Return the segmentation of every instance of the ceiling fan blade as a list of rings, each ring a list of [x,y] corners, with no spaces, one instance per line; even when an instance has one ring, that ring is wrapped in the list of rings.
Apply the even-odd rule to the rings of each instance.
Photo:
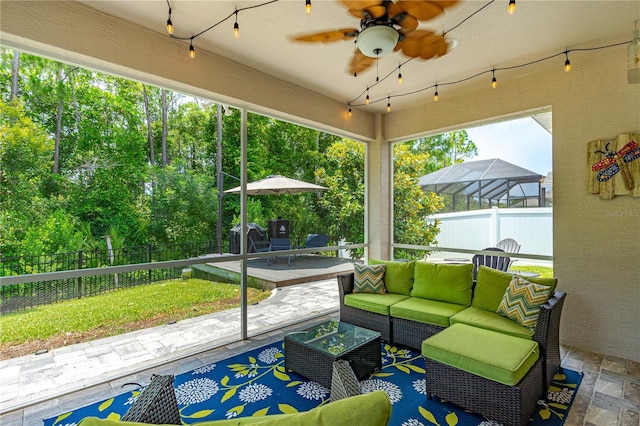
[[[348,70],[349,74],[352,75],[360,73],[371,67],[375,62],[376,58],[371,58],[363,54],[358,50],[356,49],[354,55],[349,63]]]
[[[435,33],[427,30],[416,30],[410,32],[405,35],[404,39],[398,42],[394,50],[396,51],[401,50],[404,55],[411,57],[421,57],[421,53],[423,46],[423,39],[429,39],[435,36]]]
[[[404,14],[397,15],[398,19],[394,19],[397,24],[401,27],[399,31],[403,34],[406,34],[417,29],[419,23],[417,19],[410,15],[403,13]]]
[[[419,40],[420,45],[419,52],[418,56],[423,59],[430,59],[438,56],[442,56],[447,53],[448,45],[443,37],[434,35],[432,36],[425,37]]]
[[[325,43],[351,39],[358,34],[358,30],[354,28],[345,28],[343,29],[335,30],[290,37],[290,41],[305,42],[321,42]]]
[[[396,4],[400,7],[407,13],[412,16],[421,21],[429,20],[434,18],[444,12],[444,7],[435,1],[423,0],[399,0]]]
[[[385,6],[381,5],[377,5],[375,6],[371,6],[365,9],[373,18],[379,18],[383,16],[387,13],[387,10]]]
[[[350,8],[348,11],[350,14],[359,19],[374,18],[378,18],[382,16],[386,13],[386,8],[381,5],[372,6],[364,9],[356,9]]]
[[[404,13],[404,10],[399,6],[395,3],[387,3],[387,12],[388,14],[392,19],[397,15]]]
[[[411,40],[418,41],[421,39],[435,35],[435,33],[431,31],[427,30],[418,29],[418,30],[413,31],[405,35],[405,40]]]

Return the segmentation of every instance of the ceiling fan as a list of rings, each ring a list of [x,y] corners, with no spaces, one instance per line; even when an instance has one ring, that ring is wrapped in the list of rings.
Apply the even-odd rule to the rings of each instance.
[[[349,66],[349,72],[354,75],[369,68],[376,60],[393,51],[400,51],[405,55],[412,58],[428,59],[445,55],[449,50],[450,45],[445,38],[430,31],[417,29],[419,22],[433,19],[458,2],[457,0],[371,0],[338,0],[348,8],[348,12],[360,19],[360,30],[353,28],[346,28],[291,37],[291,41],[302,42],[320,42],[324,43],[355,39],[357,47]]]

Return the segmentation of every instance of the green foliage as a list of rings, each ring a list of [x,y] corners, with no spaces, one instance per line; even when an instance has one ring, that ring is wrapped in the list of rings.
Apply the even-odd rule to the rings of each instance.
[[[364,239],[364,144],[349,140],[334,143],[327,149],[327,157],[325,166],[316,171],[320,184],[329,188],[319,201],[321,224],[336,241],[344,239],[352,243],[363,243]],[[360,258],[363,250],[353,250],[352,254]]]
[[[430,154],[422,152],[414,152],[408,144],[396,144],[394,148],[394,216],[402,220],[394,220],[394,242],[407,244],[426,245],[436,244],[436,237],[439,232],[438,222],[427,224],[426,218],[438,211],[442,206],[441,198],[433,193],[426,193],[422,191],[417,179],[422,175],[429,161]],[[400,249],[395,251],[395,256],[399,258],[421,258],[425,253],[417,253],[412,250],[404,250]]]
[[[18,98],[24,106],[2,104],[2,173],[0,223],[2,254],[39,254],[43,252],[105,249],[104,235],[111,235],[113,248],[152,243],[199,241],[216,237],[218,213],[218,183],[225,189],[238,185],[238,181],[228,177],[240,175],[240,138],[241,122],[238,110],[229,109],[218,118],[218,105],[164,90],[167,100],[166,166],[161,161],[163,126],[162,89],[22,53],[20,59]],[[249,196],[248,219],[266,227],[270,219],[282,218],[290,221],[294,245],[302,244],[308,232],[329,234],[333,243],[343,240],[356,243],[364,243],[364,144],[258,114],[248,114],[247,177],[252,181],[276,174],[328,186],[326,192],[271,196]],[[411,179],[429,169],[418,158],[399,169],[395,184],[398,199],[404,200],[401,208],[396,208],[397,235],[404,241],[421,243],[433,240],[436,229],[424,225],[424,217],[436,208],[438,200],[423,196]],[[226,243],[227,231],[239,222],[240,209],[238,196],[224,195],[221,214],[222,238]],[[1,96],[9,98],[12,51],[3,50],[0,70]],[[58,172],[53,174],[54,136],[60,134]],[[426,139],[414,142],[414,152],[435,147]],[[464,145],[464,137],[453,141],[437,140],[442,147]],[[223,152],[216,150],[219,133]],[[217,169],[218,154],[222,163],[222,174]],[[145,104],[145,89],[148,102],[148,124]],[[57,110],[61,112],[61,123],[56,120]]]
[[[174,164],[163,169],[155,168],[153,175],[153,185],[150,191],[153,199],[152,208],[152,219],[149,228],[151,233],[158,242],[178,242],[208,239],[214,236],[217,217],[217,192],[211,185],[211,181],[208,177],[197,173],[191,169],[179,167],[180,162],[174,162]]]
[[[239,286],[194,279],[170,281],[124,289],[101,295],[43,306],[30,311],[8,314],[0,316],[0,344],[18,344],[38,339],[46,339],[50,337],[67,333],[82,333],[101,328],[111,330],[111,334],[118,334],[127,324],[137,321],[155,320],[155,325],[165,323],[169,320],[179,320],[240,306]],[[269,297],[269,292],[248,288],[248,303],[256,303]]]
[[[404,143],[410,146],[413,151],[419,153],[429,153],[430,159],[426,166],[425,173],[429,173],[454,164],[463,162],[467,158],[471,158],[477,155],[477,148],[473,142],[469,140],[466,130],[460,130],[434,136],[426,137]]]

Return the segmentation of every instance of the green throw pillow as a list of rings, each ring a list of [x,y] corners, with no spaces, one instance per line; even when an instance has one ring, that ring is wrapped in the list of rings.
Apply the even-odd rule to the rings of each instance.
[[[475,288],[471,305],[472,307],[492,312],[496,312],[498,306],[501,302],[507,288],[511,281],[513,274],[497,270],[486,266],[480,265],[478,269]],[[527,278],[530,282],[551,287],[551,295],[553,293],[557,284],[557,279],[553,278],[543,278],[538,277],[534,278]]]
[[[368,293],[385,294],[386,290],[384,281],[385,265],[363,265],[355,262],[354,267],[354,286],[353,293]]]
[[[369,265],[385,265],[386,269],[384,279],[386,288],[389,293],[393,293],[407,295],[411,295],[411,290],[414,283],[414,271],[415,261],[404,262],[369,259]]]
[[[414,280],[414,286],[411,292],[411,296],[469,306],[471,302],[472,292],[472,278],[473,264],[439,264],[427,262],[416,262]]]
[[[521,325],[530,329],[535,329],[541,306],[548,300],[551,293],[551,287],[539,284],[532,283],[520,277],[514,275],[497,309],[497,313],[512,320]]]

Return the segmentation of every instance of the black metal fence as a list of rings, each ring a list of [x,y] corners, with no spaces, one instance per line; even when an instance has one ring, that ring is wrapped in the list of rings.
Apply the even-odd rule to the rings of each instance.
[[[212,253],[215,247],[215,242],[211,240],[202,242],[139,246],[108,250],[82,251],[0,259],[0,276],[20,275],[134,264],[147,263],[184,259]],[[180,278],[182,268],[164,268],[113,274],[107,274],[84,277],[6,285],[0,285],[0,314],[16,311],[60,301],[95,295],[120,288],[125,288],[170,279]]]

